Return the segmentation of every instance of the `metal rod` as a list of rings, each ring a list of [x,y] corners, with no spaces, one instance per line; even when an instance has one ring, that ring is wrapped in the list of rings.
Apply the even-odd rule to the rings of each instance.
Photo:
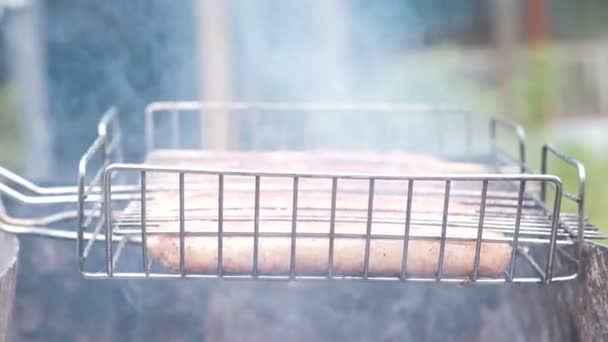
[[[293,188],[292,211],[292,221],[291,219],[292,225],[291,247],[290,264],[290,273],[291,277],[295,277],[296,273],[295,267],[296,263],[296,240],[297,224],[298,202],[298,178],[297,176],[293,178]]]
[[[153,263],[154,259],[150,258],[149,259],[148,263],[146,267],[147,270],[151,270],[152,268]],[[149,274],[146,276],[148,277],[151,275]]]
[[[497,150],[497,126],[496,119],[492,119],[490,122],[490,127],[489,131],[490,135],[490,140],[491,154],[496,164],[498,155]],[[495,165],[496,167],[499,165]]]
[[[77,180],[78,188],[78,199],[77,203],[78,221],[77,246],[79,262],[79,268],[80,272],[84,271],[85,258],[84,257],[84,239],[83,241],[85,227],[84,223],[85,219],[84,217],[85,195],[84,196],[85,189],[84,180],[84,176],[79,175]]]
[[[541,168],[540,173],[543,174],[547,174],[548,162],[548,148],[547,144],[542,146],[541,155]],[[542,202],[546,202],[546,182],[541,182],[540,199],[541,197]]]
[[[369,273],[370,251],[372,223],[373,209],[375,180],[372,177],[369,181],[369,191],[368,204],[367,215],[366,232],[365,245],[364,268],[364,278],[367,278]]]
[[[224,214],[224,205],[223,201],[224,191],[224,177],[221,173],[218,178],[218,275],[221,277],[223,274],[223,242],[224,234],[223,230]]]
[[[545,274],[547,275],[546,282],[548,283],[552,282],[554,260],[556,240],[560,222],[561,201],[562,197],[562,184],[558,181],[555,183],[556,187],[554,204],[552,222],[552,229],[550,241],[548,261],[547,262]]]
[[[518,139],[519,147],[520,163],[520,173],[526,173],[527,163],[526,151],[525,140],[525,133],[522,127],[517,125],[516,132]]]
[[[82,211],[84,210],[85,202],[88,196],[86,186],[85,186],[88,163],[95,153],[103,144],[106,138],[105,135],[99,135],[81,158],[79,162],[78,169],[78,202],[79,218],[79,223],[82,223],[83,215]],[[83,232],[85,228],[81,226],[78,230],[82,233],[79,236],[79,241],[81,241]],[[84,267],[84,260],[81,260],[81,267]],[[109,203],[105,197],[105,193],[104,196],[104,203]],[[102,187],[107,193],[107,191],[102,183]],[[104,178],[103,183],[105,184],[106,180]],[[82,249],[82,246],[78,247]],[[109,183],[109,180],[106,181]]]
[[[55,195],[72,194],[78,192],[78,187],[68,186],[63,186],[43,187],[36,184],[28,180],[1,166],[0,167],[0,178],[4,178],[11,182],[16,184],[26,189],[30,192],[40,195],[46,196],[51,195]],[[84,175],[86,175],[86,163],[83,163],[82,167],[79,166],[78,181],[82,180],[84,183]],[[99,192],[99,189],[96,190]]]
[[[529,263],[529,264],[532,268],[534,270],[539,274],[541,281],[541,282],[545,282],[546,278],[546,274],[530,254],[528,253],[520,247],[517,248],[517,249],[513,251],[513,253],[517,253],[522,256],[525,261]],[[514,282],[519,278],[515,278],[510,281]]]
[[[442,224],[441,239],[438,265],[437,280],[440,280],[442,278],[443,272],[444,257],[446,244],[447,227],[450,193],[451,181],[447,180],[445,184],[445,194],[443,214]]]
[[[219,109],[240,110],[274,111],[295,110],[336,111],[359,111],[370,112],[374,111],[383,112],[434,112],[457,113],[469,111],[469,108],[457,106],[432,105],[426,104],[396,104],[374,103],[315,103],[309,102],[305,103],[285,102],[236,102],[206,101],[202,102],[198,101],[164,101],[160,102],[153,102],[147,106],[146,112],[152,113],[157,111],[178,110],[202,110]]]
[[[18,226],[4,223],[0,223],[0,229],[9,233],[16,234],[63,238],[75,240],[77,235],[76,231],[69,231],[54,229]],[[291,232],[260,232],[258,237],[279,238],[291,238]],[[298,239],[311,238],[316,238],[329,239],[329,233],[307,233],[299,232],[295,235]],[[359,234],[334,233],[337,239],[365,239],[366,235],[364,232]],[[436,240],[441,241],[441,236],[437,236],[426,234],[420,234],[412,235],[410,232],[410,240]],[[403,235],[378,234],[374,234],[374,239],[385,240],[403,241]],[[231,237],[254,238],[253,232],[224,232],[224,237]],[[546,239],[530,238],[524,238],[520,237],[519,242],[538,244],[550,244],[550,240]],[[156,230],[152,231],[148,231],[148,235],[179,235],[179,232],[174,230]],[[216,237],[218,232],[214,232],[189,231],[188,236]],[[490,243],[512,243],[512,238],[505,237],[503,238],[484,238],[484,241]],[[131,242],[140,244],[140,230],[136,233],[119,235],[114,233],[113,238],[120,238],[123,236],[137,236],[137,239],[131,238]],[[554,242],[558,246],[572,246],[576,243],[569,239],[561,239]],[[449,239],[453,241],[475,242],[477,238],[473,237],[470,238],[454,236]],[[93,233],[85,233],[85,240],[91,241]],[[106,241],[105,235],[97,238],[101,241]]]
[[[330,211],[330,231],[329,235],[328,268],[328,274],[330,278],[333,277],[333,267],[334,251],[335,233],[336,211],[337,192],[338,188],[338,179],[334,177],[332,180],[331,208]]]
[[[258,255],[259,233],[259,223],[260,201],[260,175],[256,175],[255,178],[254,211],[254,230],[253,253],[253,273],[254,277],[258,277]]]
[[[291,236],[291,232],[261,232],[257,235],[261,238],[285,238],[289,239]],[[336,239],[365,239],[366,235],[364,231],[363,233],[335,233]],[[414,235],[410,233],[410,240],[436,240],[441,241],[441,235],[419,234]],[[298,232],[295,237],[299,238],[328,238],[329,233],[317,233],[313,232],[309,233]],[[374,234],[373,239],[403,241],[403,235],[383,234]],[[224,237],[246,237],[253,238],[254,234],[251,232],[239,231],[241,232],[228,232],[224,231]],[[526,238],[520,237],[519,242],[542,244],[550,244],[550,239],[530,238]],[[509,237],[486,238],[482,241],[496,243],[512,243],[513,239]],[[217,237],[217,232],[189,231],[188,236],[196,236]],[[455,236],[448,238],[452,241],[462,241],[475,242],[477,237],[462,237]],[[178,232],[169,230],[156,231],[148,233],[156,235],[160,234],[169,235],[178,235]],[[575,245],[573,241],[569,239],[556,240],[556,243],[563,246],[570,246]],[[126,235],[133,235],[131,234],[123,234]]]
[[[70,204],[77,203],[79,199],[77,194],[69,195],[58,195],[28,196],[16,191],[4,184],[0,183],[0,193],[5,194],[9,198],[13,199],[23,204],[30,205],[39,205],[62,204]],[[95,202],[99,201],[103,198],[103,194],[92,194],[84,199],[85,202]],[[128,200],[133,199],[133,195],[122,193],[113,195],[114,199]]]
[[[516,206],[497,205],[496,203],[489,202],[492,206],[491,210],[487,210],[486,226],[497,229],[513,230],[508,220],[516,213]],[[522,214],[522,228],[531,233],[551,232],[551,228],[547,223],[546,213],[534,208],[527,207],[524,203],[523,207],[527,212]],[[467,205],[467,209],[461,212],[453,211],[451,215],[453,224],[465,227],[475,227],[478,221],[478,216],[473,205]],[[361,223],[366,223],[366,208],[341,208],[336,211],[341,214],[335,218],[340,222]],[[299,206],[299,220],[310,222],[328,222],[327,215],[330,208],[322,209]],[[399,210],[384,210],[375,208],[374,222],[390,224],[400,224],[405,221],[395,216],[404,214]],[[432,225],[442,221],[440,217],[435,217],[443,212],[431,211],[416,211],[417,216],[411,223],[426,225]],[[291,215],[272,213],[279,209],[285,209],[281,206],[260,206],[260,211],[266,211],[265,220],[278,222],[285,221],[291,221]],[[122,221],[116,226],[127,226],[139,224],[139,208],[134,206],[120,216]],[[253,210],[253,207],[245,206],[241,208],[229,207],[223,209],[232,213],[225,221],[251,221],[250,217],[245,214],[238,214],[244,210]],[[215,221],[217,216],[206,212],[211,209],[186,209],[186,211],[192,213],[187,220],[198,220]],[[176,214],[171,213],[164,215],[155,214],[149,217],[149,222],[155,223],[176,221],[178,217]],[[579,225],[578,216],[568,215],[562,215],[562,223]],[[91,216],[99,214],[99,207],[85,214],[85,222],[90,223]],[[68,211],[63,218],[68,219],[76,217],[75,212]],[[31,222],[48,219],[14,219],[23,222]],[[597,230],[598,228],[586,222],[585,229]],[[572,235],[577,235],[576,230]],[[560,232],[561,235],[567,232]]]
[[[102,154],[102,165],[101,169],[103,169],[109,165],[110,161],[110,153],[108,143],[108,139],[109,138],[105,137],[102,144],[101,148]]]
[[[44,237],[66,240],[73,240],[77,239],[77,232],[57,229],[51,229],[45,226],[29,226],[25,227],[23,226],[4,223],[0,223],[0,230],[12,234],[26,235]],[[92,241],[94,233],[86,232],[82,236],[85,241]],[[106,241],[105,234],[98,237],[98,241]],[[87,258],[86,247],[85,249],[84,257]],[[108,272],[103,273],[107,276]]]
[[[214,169],[187,168],[185,167],[171,167],[142,164],[117,164],[108,165],[108,170],[121,171],[138,171],[145,170],[150,172],[171,173],[184,173],[202,175],[212,175],[223,174],[226,176],[244,176],[292,178],[296,176],[301,178],[324,179],[335,177],[346,180],[368,180],[372,178],[379,181],[397,181],[401,180],[430,181],[482,181],[487,179],[489,181],[519,181],[523,179],[527,181],[547,181],[552,182],[559,181],[558,177],[551,175],[525,174],[506,174],[484,173],[460,174],[438,174],[416,175],[406,175],[367,173],[325,173],[305,172],[301,173],[297,172],[273,172],[256,170]]]
[[[184,199],[185,195],[184,194],[184,173],[179,173],[179,226],[180,231],[179,236],[180,242],[179,240],[180,248],[180,272],[182,276],[186,276],[185,263],[185,218],[184,205],[185,207]]]
[[[578,259],[566,251],[561,247],[556,247],[556,251],[562,255],[569,261],[573,263],[578,266],[580,264]]]
[[[488,181],[483,181],[482,187],[481,200],[479,214],[478,232],[477,233],[476,247],[474,263],[474,272],[473,279],[474,281],[478,280],[479,276],[479,267],[480,261],[481,245],[483,234],[486,204],[488,187]]]
[[[140,177],[140,190],[141,194],[140,198],[141,204],[141,228],[142,250],[142,266],[144,271],[147,277],[149,275],[148,262],[147,240],[146,217],[146,172],[142,170]]]
[[[586,175],[584,167],[579,163],[579,199],[577,211],[578,215],[578,241],[577,256],[578,260],[582,259],[584,239],[585,239],[585,193]],[[580,273],[583,269],[580,262],[578,272]]]
[[[99,182],[103,173],[105,165],[99,169],[95,174],[89,183],[89,187],[85,188],[84,193],[85,197],[87,197],[93,192],[94,188]]]
[[[97,132],[99,136],[107,136],[107,128],[109,124],[109,123],[113,123],[117,124],[116,117],[118,113],[116,107],[111,107],[103,114],[97,126]]]
[[[413,192],[414,182],[413,180],[408,180],[408,187],[406,203],[406,210],[405,221],[404,234],[403,247],[402,264],[401,279],[405,280],[407,276],[407,266],[410,229],[411,212]]]
[[[548,238],[551,234],[550,219],[545,218],[545,220],[536,222],[527,222],[520,224],[520,236],[544,237]],[[504,218],[496,219],[486,210],[484,221],[484,228],[503,232],[505,234],[510,234],[514,232],[512,223]],[[118,235],[125,235],[139,233],[141,221],[139,218],[135,219],[130,219],[122,217],[120,222],[114,225],[114,233]],[[465,220],[460,220],[453,218],[459,215],[451,211],[450,216],[450,226],[471,229],[476,229],[478,224],[479,219],[478,215],[471,215]],[[441,219],[424,219],[419,218],[410,220],[410,225],[421,226],[429,226],[433,227],[442,225]],[[319,223],[330,222],[322,216],[309,216],[298,214],[298,222],[315,223]],[[162,218],[148,217],[148,223],[157,226],[164,223],[177,222],[179,218],[168,217]],[[396,226],[405,224],[405,220],[401,219],[383,219],[374,217],[373,223],[376,224],[388,224]],[[244,215],[231,215],[223,220],[227,222],[248,222],[252,219]],[[265,222],[285,222],[291,225],[291,213],[289,217],[272,217],[268,215],[264,215]],[[216,221],[216,216],[199,216],[191,215],[186,218],[186,221]],[[345,223],[366,223],[366,219],[360,219],[356,218],[352,219],[343,216],[335,219],[336,222]],[[596,232],[596,227],[592,226],[588,226],[585,230],[585,236],[587,237]],[[563,238],[570,238],[571,234],[564,229],[558,232],[558,237]],[[562,224],[572,223],[572,220],[562,220]],[[28,225],[12,221],[13,224]],[[577,236],[578,232],[573,232],[572,235]],[[36,223],[37,226],[42,223]],[[511,215],[515,215],[514,211]],[[522,219],[525,215],[522,214]]]
[[[113,257],[112,264],[114,269],[115,269],[122,252],[128,241],[128,236],[124,236],[120,238],[119,242]]]
[[[572,201],[573,202],[577,203],[578,205],[580,201],[581,201],[580,196],[576,195],[563,191],[562,193],[562,197]]]
[[[96,240],[97,240],[102,229],[105,225],[105,216],[102,215],[102,216],[96,225],[91,235],[91,237],[84,248],[83,257],[85,259],[87,258]]]
[[[511,258],[509,270],[509,277],[508,281],[511,282],[514,277],[515,273],[516,255],[515,251],[516,251],[518,247],[520,226],[521,222],[522,206],[526,183],[525,180],[521,180],[519,188],[519,196],[516,215],[515,228],[513,240],[513,251]]]
[[[493,199],[507,201],[511,200],[516,202],[517,194],[497,188],[487,197]],[[216,184],[210,183],[189,181],[189,190],[195,190],[202,195],[216,194],[208,188]],[[478,199],[479,194],[477,189],[456,189],[452,191],[452,197],[460,197],[464,199]],[[126,195],[121,192],[130,192],[129,195],[134,196],[140,192],[138,186],[118,185],[114,185],[113,190],[114,194]],[[176,191],[178,187],[167,185],[151,184],[148,188],[148,192]],[[440,188],[432,187],[420,188],[425,194],[425,196],[443,196],[444,192],[443,186]],[[265,188],[265,193],[280,192],[288,190],[284,186],[273,184],[269,184]],[[234,189],[235,192],[253,192],[253,187],[247,186],[250,184],[245,184],[235,181],[230,184],[241,186],[237,189]],[[320,187],[308,186],[300,188],[300,192],[308,192],[312,193],[325,191],[326,187]],[[349,194],[367,194],[367,189],[363,190],[355,188],[344,188],[342,192]],[[383,191],[383,195],[402,195],[402,190],[396,189],[392,190]],[[532,204],[537,204],[533,194],[527,194],[526,201]],[[95,186],[94,191],[99,192],[99,188]],[[219,171],[213,175],[218,175],[223,172]],[[73,193],[77,193],[76,188]],[[324,178],[329,178],[332,176],[328,176]]]
[[[525,173],[527,168],[526,163],[525,135],[524,129],[519,125],[511,121],[503,119],[495,118],[490,121],[490,139],[492,143],[492,153],[495,158],[498,154],[498,146],[496,130],[498,125],[500,125],[503,127],[510,128],[514,131],[518,141],[519,160],[517,161],[520,167],[520,173]]]
[[[263,275],[255,277],[251,275],[236,274],[238,275],[226,275],[222,278],[233,281],[257,279],[267,281],[282,281],[291,280],[290,276],[278,275]],[[399,277],[388,277],[376,276],[366,279],[356,276],[347,276],[345,277],[335,278],[336,280],[361,281],[391,281],[395,282],[400,280]],[[141,279],[145,277],[143,274],[130,272],[120,272],[115,275],[115,278],[122,279]],[[542,278],[538,277],[522,277],[514,280],[513,282],[533,284],[537,284],[542,282]],[[182,276],[177,274],[165,273],[151,273],[149,278],[162,279],[174,279]],[[185,278],[194,279],[216,279],[219,277],[214,274],[189,274]],[[477,282],[483,284],[501,284],[505,283],[505,279],[495,278],[481,278]],[[85,272],[82,276],[86,279],[98,279],[108,277],[102,272]],[[327,277],[306,275],[304,276],[298,276],[296,279],[304,281],[327,281]],[[407,281],[419,283],[426,283],[437,282],[436,278],[416,277],[410,277]],[[440,280],[441,283],[450,284],[463,284],[463,278],[445,278]],[[569,281],[575,279],[577,275],[569,275],[554,278],[554,282],[560,282]]]
[[[104,180],[102,185],[104,188],[104,202],[103,206],[105,210],[105,218],[104,218],[106,225],[106,243],[105,247],[106,251],[106,259],[107,275],[112,278],[113,272],[112,257],[113,253],[112,246],[112,212],[111,208],[112,204],[111,199],[111,175],[113,170],[107,168],[104,174]]]
[[[154,106],[148,105],[145,110],[145,128],[146,148],[146,152],[149,153],[154,149],[155,136],[154,121],[154,115],[156,111],[152,107]]]

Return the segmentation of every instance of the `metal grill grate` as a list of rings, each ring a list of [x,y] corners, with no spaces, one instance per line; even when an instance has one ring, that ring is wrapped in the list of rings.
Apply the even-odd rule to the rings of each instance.
[[[42,188],[0,167],[0,192],[21,204],[51,206],[77,203],[76,211],[61,211],[46,217],[16,218],[0,214],[0,229],[11,232],[77,240],[80,272],[86,278],[146,278],[343,279],[446,282],[453,283],[546,283],[576,279],[583,240],[604,237],[585,217],[585,167],[548,144],[543,147],[541,173],[536,175],[526,163],[525,135],[520,126],[497,118],[484,123],[463,109],[427,106],[323,104],[170,102],[150,104],[146,113],[146,158],[143,163],[123,163],[123,140],[115,109],[106,112],[99,125],[97,138],[81,159],[77,187]],[[362,149],[359,142],[346,149],[330,149],[306,142],[296,148],[282,141],[286,134],[276,134],[279,141],[268,150],[253,141],[249,151],[208,151],[202,145],[189,149],[182,145],[185,136],[183,114],[210,115],[217,109],[245,119],[262,115],[280,117],[334,113],[388,115],[393,119],[413,119],[405,124],[408,134],[402,134],[403,125],[385,126],[374,137],[395,137],[394,146],[385,142],[380,151]],[[548,159],[570,164],[578,173],[577,193],[563,191],[561,179],[548,173]],[[424,146],[411,137],[420,137],[431,127],[425,141],[434,141],[434,147]],[[562,212],[562,201],[575,204],[575,213]],[[69,220],[77,221],[77,231],[64,227]],[[346,135],[352,144],[359,136],[347,129]],[[157,120],[169,113],[169,121]],[[329,132],[341,136],[334,127]],[[252,139],[251,132],[242,136]],[[62,229],[49,228],[63,224]]]
[[[577,277],[578,259],[575,236],[579,230],[591,235],[598,229],[575,214],[561,213],[562,183],[556,176],[531,173],[526,166],[522,129],[508,122],[495,120],[489,123],[491,154],[450,160],[422,154],[401,152],[337,151],[214,152],[181,149],[176,138],[172,149],[155,148],[154,114],[164,111],[171,113],[171,132],[179,134],[179,111],[221,108],[239,111],[324,110],[323,105],[156,103],[147,113],[147,159],[144,164],[113,164],[104,169],[103,201],[97,202],[104,214],[98,222],[79,225],[81,231],[92,230],[94,239],[80,240],[81,270],[85,276],[94,278],[189,277],[280,279],[371,279],[409,281],[476,282],[480,283],[565,281]],[[496,140],[498,127],[511,129],[518,140],[518,158],[510,158]],[[85,263],[91,250],[104,245],[105,262],[102,271],[86,270]],[[409,110],[427,113],[447,111],[431,107],[400,107],[380,106],[366,109],[401,112]],[[124,187],[117,181],[127,179],[134,183],[138,193],[125,198]],[[367,107],[329,106],[331,110],[358,111]],[[465,152],[470,152],[471,138],[465,136]],[[547,183],[554,196],[546,196]]]

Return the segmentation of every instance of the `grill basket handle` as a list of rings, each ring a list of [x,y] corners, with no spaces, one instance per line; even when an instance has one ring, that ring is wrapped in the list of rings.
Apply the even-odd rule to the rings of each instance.
[[[0,199],[3,197],[12,201],[18,205],[47,208],[52,214],[40,217],[24,218],[11,217],[6,211],[0,211],[0,229],[10,233],[36,235],[62,239],[77,240],[77,229],[54,229],[50,227],[61,224],[77,219],[81,215],[91,216],[100,215],[92,210],[79,207],[88,202],[98,202],[101,196],[100,180],[104,169],[113,161],[122,160],[121,141],[121,131],[118,121],[116,108],[112,107],[103,114],[98,125],[98,136],[83,156],[78,166],[78,186],[48,187],[42,187],[19,175],[5,168],[0,166]],[[96,156],[101,156],[100,166],[94,170],[95,174],[91,177],[87,172],[87,168],[91,168],[91,160]],[[116,191],[121,192],[126,192],[125,197],[131,189],[125,187]],[[66,205],[74,205],[74,207],[66,209]],[[58,205],[63,207],[52,212]],[[85,233],[85,239],[91,234]]]

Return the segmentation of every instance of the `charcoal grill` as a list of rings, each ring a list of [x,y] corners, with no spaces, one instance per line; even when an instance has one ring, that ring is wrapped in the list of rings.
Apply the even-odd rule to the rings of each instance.
[[[80,273],[86,279],[197,278],[287,280],[382,280],[462,284],[549,283],[573,280],[579,275],[582,241],[604,237],[585,215],[585,166],[547,143],[541,148],[541,172],[534,172],[527,163],[524,128],[510,121],[497,118],[484,120],[465,108],[424,105],[273,103],[160,102],[150,104],[145,111],[145,159],[137,162],[124,160],[123,136],[115,107],[107,111],[99,122],[97,137],[82,157],[78,167],[77,186],[41,187],[1,167],[0,193],[23,205],[57,207],[53,216],[21,218],[0,215],[0,228],[7,232],[76,240]],[[400,139],[408,144],[425,129],[426,142],[432,141],[436,150],[412,153],[400,151],[401,145],[382,151],[331,149],[312,145],[300,150],[283,148],[265,150],[254,143],[251,150],[215,151],[200,146],[184,147],[184,118],[188,115],[212,115],[215,111],[251,119],[262,113],[280,115],[319,113],[336,114],[378,113],[408,118],[408,129]],[[512,249],[506,266],[499,274],[485,275],[481,268],[487,261],[483,249],[500,244]],[[417,241],[430,241],[434,249],[426,258],[433,271],[422,275],[411,272],[411,253]],[[548,160],[569,164],[578,176],[575,194],[564,190],[561,179],[548,171]],[[446,272],[455,245],[467,245],[466,272]],[[338,266],[340,245],[356,246],[353,265],[345,271]],[[231,241],[247,241],[246,248],[238,251],[241,267],[230,267],[236,256],[230,254]],[[314,254],[318,264],[304,271],[299,258]],[[161,256],[150,244],[161,239],[170,242]],[[573,202],[576,209],[572,214],[562,209],[562,202]],[[205,258],[202,268],[192,267],[193,258]],[[378,247],[392,248],[389,256]],[[383,268],[390,258],[391,270]]]

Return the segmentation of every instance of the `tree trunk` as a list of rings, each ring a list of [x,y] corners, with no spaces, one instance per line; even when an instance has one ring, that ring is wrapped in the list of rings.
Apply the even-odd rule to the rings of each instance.
[[[12,80],[15,87],[15,99],[17,107],[20,133],[22,137],[21,145],[23,149],[25,166],[29,177],[38,178],[46,176],[51,170],[53,162],[50,156],[51,137],[48,129],[49,123],[48,98],[46,85],[45,44],[43,34],[44,5],[42,1],[37,0],[17,3],[28,3],[25,7],[16,9],[9,17],[5,26],[7,45],[5,50],[8,55]]]
[[[218,0],[204,0],[197,3],[197,40],[201,70],[200,84],[202,101],[230,101],[232,97],[232,89],[230,36],[228,29],[228,15],[225,2]],[[232,147],[234,137],[237,137],[230,119],[230,112],[226,110],[202,111],[201,133],[202,145],[210,149],[228,149]]]
[[[500,86],[500,97],[498,110],[504,115],[512,115],[515,105],[515,99],[512,89],[512,81],[515,61],[514,61],[517,48],[517,7],[516,2],[508,0],[494,0],[493,13],[493,33],[495,48],[496,59],[495,60],[496,76]]]

